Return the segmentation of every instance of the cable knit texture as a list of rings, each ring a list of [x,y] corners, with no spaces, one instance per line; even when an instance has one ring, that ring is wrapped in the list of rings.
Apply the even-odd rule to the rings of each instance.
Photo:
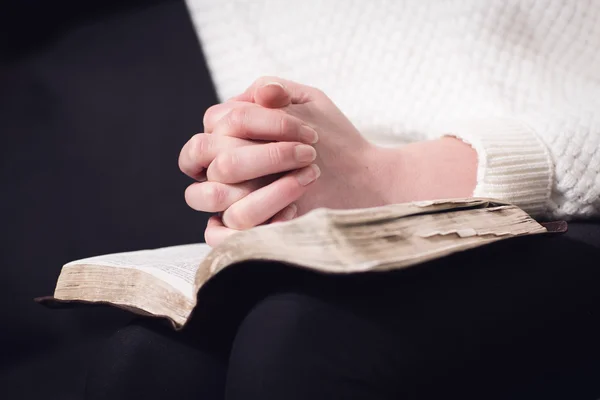
[[[186,0],[219,95],[223,100],[239,93],[259,76],[274,75],[323,89],[369,140],[384,146],[394,146],[447,134],[458,137],[473,146],[479,157],[478,180],[474,195],[497,198],[513,202],[534,215],[551,218],[582,218],[600,215],[600,50],[600,2],[580,0],[448,0],[444,1],[324,0],[287,1],[281,0]]]

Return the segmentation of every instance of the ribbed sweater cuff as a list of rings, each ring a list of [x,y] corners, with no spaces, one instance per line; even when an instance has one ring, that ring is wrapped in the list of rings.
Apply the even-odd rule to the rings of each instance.
[[[444,126],[446,136],[454,136],[469,144],[476,150],[478,157],[477,184],[473,194],[477,197],[488,197],[510,202],[520,207],[525,211],[534,216],[544,215],[551,192],[553,176],[553,167],[551,157],[546,146],[530,127],[519,121],[503,119],[485,119],[454,122],[448,126]]]

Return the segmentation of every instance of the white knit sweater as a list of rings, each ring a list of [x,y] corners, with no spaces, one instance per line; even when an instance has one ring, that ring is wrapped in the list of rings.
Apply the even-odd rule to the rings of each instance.
[[[274,75],[323,89],[367,138],[381,145],[395,145],[451,133],[475,147],[479,158],[478,180],[474,195],[497,198],[513,202],[532,214],[552,218],[582,218],[600,215],[600,2],[587,0],[387,0],[186,0],[219,95],[223,99],[240,93],[257,78],[264,75]]]

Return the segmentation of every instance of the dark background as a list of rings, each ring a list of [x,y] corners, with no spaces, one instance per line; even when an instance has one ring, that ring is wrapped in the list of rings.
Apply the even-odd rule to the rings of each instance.
[[[178,171],[177,160],[180,148],[191,135],[202,131],[203,111],[217,101],[196,35],[183,0],[89,0],[13,0],[3,3],[0,12],[0,154],[0,225],[2,233],[0,295],[0,399],[81,399],[87,364],[104,337],[130,320],[130,314],[109,308],[49,310],[33,302],[34,297],[51,294],[63,263],[98,254],[157,247],[202,241],[207,215],[191,211],[184,202],[183,193],[190,180]],[[600,223],[571,224],[569,238],[599,249]],[[575,377],[599,375],[597,362],[592,369],[572,372]]]
[[[183,1],[56,1],[26,0],[3,3],[1,14],[0,118],[1,154],[0,224],[2,233],[1,260],[0,398],[81,398],[85,361],[103,336],[129,321],[129,314],[108,308],[77,310],[49,310],[33,302],[34,297],[52,294],[61,266],[71,260],[99,254],[203,241],[206,215],[189,210],[182,195],[189,181],[178,169],[177,161],[180,148],[194,133],[201,132],[203,111],[217,101],[193,27]]]

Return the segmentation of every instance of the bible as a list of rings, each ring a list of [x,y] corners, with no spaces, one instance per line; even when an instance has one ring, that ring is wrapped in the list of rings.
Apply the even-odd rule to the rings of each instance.
[[[62,267],[53,296],[37,299],[43,303],[103,303],[127,309],[137,313],[168,319],[177,330],[185,325],[197,304],[198,295],[208,281],[228,267],[250,261],[273,261],[283,263],[290,268],[302,268],[325,274],[354,274],[385,271],[404,268],[494,242],[521,236],[543,234],[555,229],[548,229],[515,205],[491,199],[471,198],[414,202],[362,209],[340,210],[319,208],[291,221],[260,226],[236,233],[214,248],[202,243],[97,256],[70,262]]]

